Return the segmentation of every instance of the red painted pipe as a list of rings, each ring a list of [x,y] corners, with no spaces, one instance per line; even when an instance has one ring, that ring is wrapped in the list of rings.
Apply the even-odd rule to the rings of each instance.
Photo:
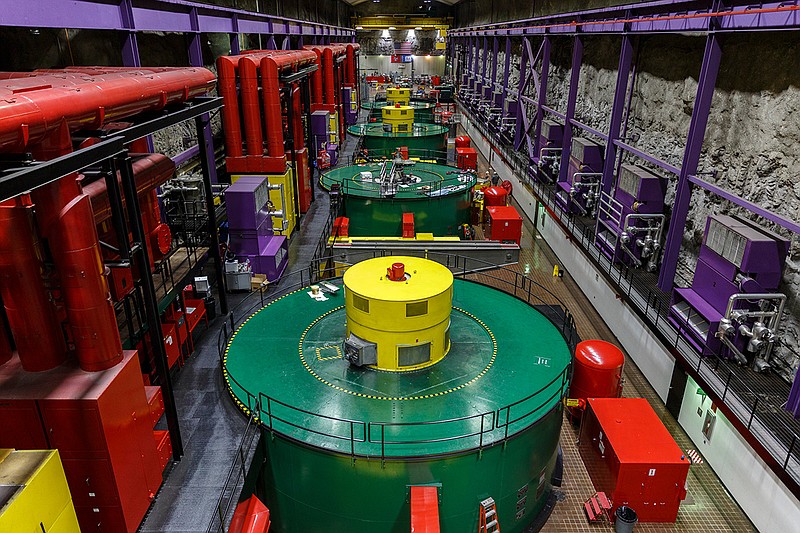
[[[0,203],[0,290],[9,323],[23,369],[30,371],[44,371],[58,366],[66,360],[66,347],[56,306],[44,284],[40,242],[32,225],[32,210],[22,205],[21,198]]]
[[[13,354],[10,338],[7,329],[7,320],[4,308],[0,307],[0,366],[10,360]]]
[[[331,48],[327,47],[323,49],[323,73],[324,95],[324,102],[328,105],[335,105],[335,86],[334,75],[333,52]]]
[[[260,156],[264,153],[261,119],[261,112],[258,95],[258,64],[255,57],[246,56],[239,61],[239,73],[242,113],[244,125],[246,151],[249,156]]]
[[[239,106],[237,90],[236,70],[240,56],[222,56],[217,59],[217,69],[219,80],[219,93],[224,102],[223,115],[223,124],[226,153],[228,157],[241,157],[243,153]]]
[[[70,131],[96,128],[105,123],[149,110],[161,109],[167,105],[205,94],[214,87],[215,79],[210,71],[200,68],[186,68],[154,73],[146,70],[112,71],[108,74],[92,75],[66,71],[61,75],[49,72],[28,77],[0,80],[0,101],[4,102],[0,110],[0,151],[18,153],[44,141],[52,128],[65,120]]]
[[[291,91],[292,104],[294,147],[295,150],[301,150],[305,145],[302,115],[301,92],[299,87],[296,84]]]
[[[323,69],[322,64],[321,51],[317,48],[312,48],[306,47],[314,52],[316,57],[315,61],[318,69],[312,73],[311,80],[311,101],[313,106],[317,107],[323,105],[323,92],[322,73]]]
[[[263,58],[261,62],[262,95],[267,135],[267,150],[270,157],[285,157],[279,75],[282,71],[290,69],[296,70],[300,67],[310,64],[315,61],[316,57],[311,51],[278,51]]]

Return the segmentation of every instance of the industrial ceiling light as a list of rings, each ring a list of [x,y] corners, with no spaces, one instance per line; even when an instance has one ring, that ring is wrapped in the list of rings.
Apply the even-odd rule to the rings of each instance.
[[[363,26],[359,26],[361,25],[355,27],[357,28],[354,29],[359,30],[363,30]]]
[[[392,26],[388,26],[390,27],[387,29],[392,30],[396,30],[396,27]]]
[[[413,28],[418,31],[423,29],[421,28],[423,27],[420,26]]]

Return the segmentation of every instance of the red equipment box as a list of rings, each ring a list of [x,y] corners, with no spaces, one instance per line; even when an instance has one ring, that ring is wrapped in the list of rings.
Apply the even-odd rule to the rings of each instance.
[[[122,362],[108,370],[97,372],[84,372],[74,363],[68,363],[44,372],[24,372],[16,357],[0,368],[0,447],[23,449],[59,449],[82,532],[132,533],[136,531],[162,481],[162,471],[153,435],[152,421],[136,352],[126,351]]]
[[[589,398],[580,433],[579,450],[596,490],[604,492],[612,499],[612,517],[617,507],[624,505],[634,509],[640,522],[675,522],[680,503],[686,497],[686,480],[691,462],[685,456],[647,401],[641,398]]]
[[[165,411],[165,408],[163,400],[162,390],[160,386],[152,386],[148,385],[144,387],[150,412],[152,425],[154,428]]]
[[[469,137],[467,136],[457,136],[455,139],[455,148],[468,148],[470,147],[471,141]]]
[[[515,242],[518,246],[521,240],[522,224],[522,218],[513,206],[491,206],[486,208],[489,216],[489,226],[486,234],[488,239],[503,242]]]
[[[402,238],[406,238],[413,239],[415,236],[415,232],[414,213],[403,213],[402,218]]]
[[[460,169],[468,169],[477,170],[477,151],[473,148],[465,147],[467,148],[455,148],[457,167]]]

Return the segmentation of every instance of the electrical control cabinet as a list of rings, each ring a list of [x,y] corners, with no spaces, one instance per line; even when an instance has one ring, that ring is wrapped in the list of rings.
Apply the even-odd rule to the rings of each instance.
[[[640,522],[675,522],[680,503],[686,497],[686,480],[691,463],[676,443],[648,402],[642,398],[589,398],[580,431],[579,451],[596,490],[604,492],[609,496],[613,504],[612,515],[616,508],[623,505],[631,508],[637,513]]]

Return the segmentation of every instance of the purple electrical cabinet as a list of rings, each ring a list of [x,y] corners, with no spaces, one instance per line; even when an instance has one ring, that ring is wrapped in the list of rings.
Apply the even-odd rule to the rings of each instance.
[[[685,339],[703,355],[716,354],[743,363],[751,363],[760,370],[768,363],[786,297],[777,292],[790,244],[788,240],[746,220],[724,215],[712,215],[708,219],[691,287],[674,289],[669,320]]]
[[[311,118],[311,130],[315,148],[314,153],[319,155],[320,151],[328,149],[328,145],[331,141],[329,134],[330,122],[330,115],[329,111],[321,110],[317,110],[312,113]]]
[[[564,126],[556,121],[548,119],[542,120],[541,131],[539,137],[539,149],[538,158],[536,162],[538,167],[536,174],[537,179],[545,183],[552,183],[556,180],[559,173],[559,168],[564,130]]]
[[[268,281],[277,280],[286,268],[288,257],[288,242],[285,236],[274,236],[271,216],[272,205],[269,200],[269,182],[265,176],[242,176],[225,191],[226,210],[228,217],[230,240],[230,248],[236,255],[239,261],[249,260],[254,273],[266,274]]]
[[[591,215],[598,200],[603,166],[603,146],[587,138],[581,137],[573,137],[572,142],[568,167],[565,180],[557,182],[556,197],[556,204],[564,211],[577,213],[583,215]]]
[[[657,268],[665,225],[664,198],[666,191],[666,184],[665,180],[643,168],[629,164],[623,164],[620,169],[618,179],[612,195],[602,192],[599,203],[595,242],[602,252],[613,261],[636,267],[643,267],[652,272]]]
[[[356,124],[358,117],[358,108],[354,98],[355,96],[353,87],[342,87],[342,101],[346,124],[351,125]]]

